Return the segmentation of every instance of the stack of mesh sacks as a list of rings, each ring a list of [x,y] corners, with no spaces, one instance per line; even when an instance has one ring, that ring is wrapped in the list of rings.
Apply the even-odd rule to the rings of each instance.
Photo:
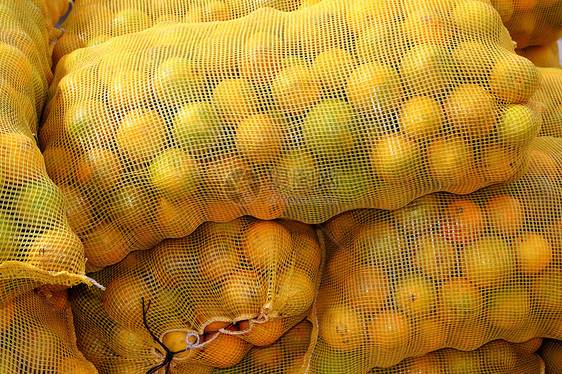
[[[222,1],[194,3],[90,1],[78,2],[66,25],[68,33],[53,57],[58,63],[39,139],[49,174],[64,194],[69,222],[84,244],[89,274],[108,289],[102,290],[80,286],[71,292],[79,347],[102,373],[313,372],[365,373],[403,363],[384,372],[402,372],[422,359],[412,358],[447,347],[471,351],[496,338],[519,342],[552,333],[546,325],[553,302],[547,292],[560,283],[555,270],[557,259],[522,265],[504,253],[505,267],[483,272],[483,280],[466,279],[466,262],[478,269],[478,260],[460,259],[484,247],[507,242],[524,227],[522,216],[509,233],[481,229],[464,243],[457,235],[456,225],[445,238],[438,215],[429,215],[432,225],[417,225],[415,207],[428,203],[430,211],[455,210],[455,195],[502,190],[488,186],[516,181],[524,174],[531,182],[557,199],[556,188],[528,177],[557,164],[560,146],[544,139],[534,141],[546,106],[536,101],[542,73],[528,60],[514,53],[514,44],[497,11],[485,1],[465,0],[419,2],[402,0],[274,2],[280,10],[261,8],[241,18],[254,5]],[[541,369],[536,356],[500,342],[491,351],[497,356],[515,356],[513,363],[488,361],[486,354],[440,351],[426,360],[455,372],[454,363],[474,356],[473,372],[506,372]],[[425,274],[413,256],[423,244],[431,257],[433,235],[445,246],[452,265]],[[408,304],[412,284],[431,294],[428,300]],[[339,214],[319,238],[309,224],[321,223]],[[540,230],[549,228],[540,201],[537,206]],[[526,248],[549,241],[530,232]],[[468,311],[456,309],[459,290],[467,297]],[[497,210],[511,204],[509,197],[499,198]],[[537,325],[517,330],[533,316]],[[381,210],[350,211],[357,208],[392,209],[393,213]],[[512,309],[514,296],[523,300]]]
[[[551,374],[558,374],[562,373],[562,342],[559,340],[549,339],[545,339],[538,353],[544,361],[546,366],[546,373]]]
[[[116,37],[104,43],[66,55],[58,65],[40,139],[49,174],[63,191],[68,201],[70,224],[83,241],[91,271],[119,262],[129,251],[148,249],[163,239],[185,237],[204,221],[227,222],[246,214],[261,219],[285,218],[318,224],[341,212],[356,208],[398,209],[417,197],[439,190],[465,194],[485,186],[517,179],[528,164],[528,145],[540,129],[540,107],[529,101],[539,87],[540,73],[531,62],[513,53],[511,39],[492,6],[476,1],[453,1],[436,8],[424,8],[408,2],[401,12],[393,2],[327,0],[298,11],[285,13],[268,8],[259,9],[243,18],[224,22],[194,24],[162,23],[142,32]],[[435,22],[424,23],[429,14]]]
[[[562,141],[557,138],[537,138],[532,145],[531,165],[527,173],[516,182],[486,188],[465,196],[440,193],[423,197],[396,211],[362,210],[344,213],[326,223],[325,235],[329,240],[325,270],[317,298],[319,341],[311,358],[315,373],[331,373],[335,361],[340,368],[338,372],[355,373],[366,372],[374,367],[389,367],[408,357],[414,357],[445,347],[463,350],[473,350],[494,339],[523,342],[539,336],[559,339],[562,335],[562,238],[561,201]]]
[[[65,213],[64,196],[48,176],[42,155],[37,143],[38,119],[44,106],[48,85],[52,79],[50,53],[52,49],[52,42],[57,35],[43,1],[2,0],[0,4],[0,54],[2,61],[0,68],[0,214],[0,303],[18,294],[43,284],[67,287],[85,280],[85,260],[83,247],[78,237],[72,232]]]

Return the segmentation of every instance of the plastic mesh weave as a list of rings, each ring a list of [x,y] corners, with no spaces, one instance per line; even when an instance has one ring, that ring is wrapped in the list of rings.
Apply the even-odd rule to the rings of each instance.
[[[537,46],[531,46],[521,49],[516,49],[516,53],[528,59],[534,63],[538,67],[555,67],[560,68],[560,58],[558,44],[559,43],[555,42],[550,44]]]
[[[259,8],[270,7],[283,11],[293,11],[299,4],[300,0],[157,0],[77,0],[74,4],[72,12],[62,25],[66,32],[60,39],[55,47],[53,58],[56,63],[62,56],[76,49],[99,44],[114,37],[144,30],[160,22],[176,22],[193,23],[223,21],[242,17]]]
[[[513,53],[510,37],[493,7],[478,1],[450,1],[427,8],[408,1],[400,13],[395,2],[327,0],[288,14],[268,8],[259,9],[243,18],[222,22],[194,24],[160,24],[142,32],[116,37],[100,45],[75,51],[59,62],[39,140],[51,175],[71,202],[70,222],[85,244],[91,266],[102,267],[116,262],[126,255],[106,256],[117,251],[115,242],[133,249],[147,249],[164,238],[183,237],[204,221],[225,222],[246,214],[262,219],[286,218],[316,224],[344,211],[357,208],[397,208],[422,195],[439,190],[466,194],[484,186],[516,179],[527,167],[528,145],[540,128],[539,108],[529,100],[539,85],[540,73],[531,62]]]
[[[545,105],[545,110],[542,116],[542,124],[540,132],[540,135],[558,137],[558,138],[562,137],[562,69],[558,68],[541,68],[542,77],[540,86],[533,99]]]
[[[501,16],[504,24],[508,29],[512,37],[517,44],[518,48],[525,48],[529,46],[540,45],[548,45],[557,41],[562,35],[562,1],[558,0],[490,0],[491,4],[497,9]]]
[[[253,345],[262,346],[271,344],[290,328],[307,316],[315,297],[320,279],[320,267],[323,256],[315,231],[308,225],[287,221],[259,221],[249,218],[241,218],[226,224],[205,223],[187,238],[164,241],[151,250],[132,253],[120,263],[89,275],[108,288],[104,291],[80,286],[72,291],[73,308],[80,348],[102,373],[122,373],[126,370],[137,373],[145,373],[151,368],[167,364],[165,346],[176,353],[169,361],[176,372],[192,373],[195,367],[229,367],[238,363]],[[162,345],[151,338],[150,330]]]
[[[546,374],[562,374],[562,342],[558,340],[549,339],[545,339],[538,353],[542,358],[546,365]]]
[[[66,290],[54,294],[50,294],[50,298],[46,299],[35,292],[30,292],[22,294],[10,301],[0,304],[0,373],[5,374],[40,374],[44,373],[61,374],[97,374],[98,372],[92,364],[86,360],[77,349],[71,313],[66,303]]]
[[[38,123],[37,119],[44,105],[47,87],[52,78],[50,67],[48,26],[41,9],[45,9],[45,2],[22,0],[5,0],[0,3],[0,245],[0,299],[9,298],[11,293],[32,288],[38,283],[60,284],[69,286],[84,280],[85,262],[83,246],[79,239],[71,230],[66,216],[64,196],[55,184],[49,179],[43,157],[36,143]],[[42,4],[43,8],[38,7],[34,3]]]
[[[520,343],[535,337],[561,338],[562,330],[562,233],[561,206],[562,139],[540,137],[533,142],[530,168],[523,178],[513,183],[489,187],[465,196],[437,193],[416,200],[405,208],[393,211],[361,210],[345,213],[327,222],[325,232],[328,240],[327,262],[317,300],[319,343],[314,352],[313,363],[319,373],[330,373],[330,361],[346,362],[341,372],[363,373],[373,367],[389,367],[405,358],[417,356],[445,347],[471,351],[491,340],[500,339]]]

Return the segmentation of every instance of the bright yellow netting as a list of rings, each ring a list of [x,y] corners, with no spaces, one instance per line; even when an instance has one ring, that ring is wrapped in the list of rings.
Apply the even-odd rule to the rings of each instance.
[[[70,308],[67,305],[66,291],[45,294],[33,292],[24,293],[12,300],[0,304],[0,373],[7,374],[97,374],[98,372],[93,365],[84,358],[77,348]]]
[[[558,68],[541,68],[542,78],[539,88],[533,98],[533,99],[544,104],[545,109],[542,116],[542,127],[541,125],[540,135],[558,137],[558,138],[562,137],[562,69]]]
[[[497,9],[501,16],[502,20],[519,48],[525,48],[529,46],[540,45],[548,45],[557,41],[562,35],[562,1],[558,0],[488,0]]]
[[[538,353],[542,358],[546,365],[546,374],[558,374],[562,373],[562,342],[558,340],[549,339],[545,339]]]
[[[82,351],[102,373],[145,373],[150,369],[171,365],[177,373],[193,373],[196,369],[204,372],[211,367],[230,367],[240,362],[253,345],[260,346],[270,345],[282,336],[286,331],[306,317],[312,307],[320,279],[320,269],[323,253],[314,230],[309,225],[288,221],[260,221],[249,218],[241,218],[226,224],[206,223],[187,238],[164,241],[151,250],[132,253],[122,262],[90,275],[106,287],[106,291],[80,286],[71,292],[79,345]]]
[[[429,195],[416,200],[405,208],[393,211],[361,210],[345,213],[329,221],[324,230],[328,245],[326,265],[317,299],[319,343],[314,351],[313,364],[317,373],[332,373],[329,362],[339,362],[343,373],[363,373],[374,367],[389,367],[405,359],[446,347],[470,351],[491,340],[502,339],[521,343],[534,337],[562,338],[562,178],[562,139],[540,137],[532,145],[530,169],[521,179],[513,183],[489,187],[465,196],[441,193]]]
[[[113,37],[141,31],[161,22],[176,22],[193,23],[223,21],[242,17],[259,8],[271,7],[283,11],[294,11],[299,4],[300,0],[154,0],[76,0],[73,6],[73,11],[62,26],[66,32],[60,39],[55,47],[53,58],[56,63],[64,55],[76,49],[99,44]]]
[[[49,179],[43,157],[37,144],[38,118],[44,105],[48,84],[52,79],[49,54],[49,26],[42,10],[46,9],[44,1],[2,0],[0,4],[0,225],[0,300],[7,298],[14,292],[21,292],[33,287],[38,283],[48,283],[69,286],[84,280],[85,262],[83,246],[78,237],[72,232],[66,216],[64,198],[58,187]]]
[[[68,198],[71,224],[85,244],[87,256],[95,268],[110,265],[123,258],[129,250],[146,249],[165,238],[184,237],[204,221],[226,222],[246,214],[262,219],[285,218],[319,224],[342,211],[358,208],[398,208],[418,197],[437,190],[465,194],[487,185],[513,180],[522,174],[528,164],[528,144],[539,131],[541,106],[529,101],[539,85],[540,73],[530,61],[514,54],[512,42],[496,11],[489,5],[472,0],[439,2],[425,7],[416,2],[383,1],[327,0],[288,14],[264,7],[243,18],[222,22],[192,24],[166,23],[138,33],[116,37],[100,45],[75,51],[59,62],[40,136],[48,171]]]
[[[556,67],[560,68],[560,58],[558,45],[557,41],[547,45],[531,46],[521,49],[516,49],[516,53],[530,60],[538,67]]]

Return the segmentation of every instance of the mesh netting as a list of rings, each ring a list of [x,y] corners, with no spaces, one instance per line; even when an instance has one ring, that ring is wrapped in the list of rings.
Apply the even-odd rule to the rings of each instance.
[[[491,340],[500,339],[519,343],[535,337],[561,338],[562,288],[562,234],[561,205],[562,139],[540,137],[533,142],[530,169],[521,179],[513,183],[489,187],[466,196],[437,193],[420,198],[404,208],[390,212],[379,210],[359,210],[345,213],[328,222],[324,229],[327,239],[327,262],[317,300],[319,343],[314,352],[313,363],[318,373],[331,373],[330,361],[345,362],[342,372],[357,373],[366,371],[373,367],[389,367],[408,357],[414,357],[445,347],[471,351]]]
[[[224,369],[215,369],[212,373],[219,374],[235,374],[239,373],[252,374],[290,374],[305,373],[309,362],[309,350],[314,344],[314,333],[313,324],[306,319],[293,327],[274,343],[266,346],[256,346],[252,348],[240,363],[233,367]]]
[[[161,0],[157,1],[147,0],[76,0],[73,6],[73,10],[62,26],[66,31],[55,46],[53,58],[56,63],[64,55],[76,49],[99,44],[113,37],[145,30],[161,22],[173,22],[194,23],[224,21],[242,17],[259,8],[270,7],[286,12],[295,10],[301,0]]]
[[[538,67],[555,67],[560,68],[560,58],[558,45],[557,41],[547,45],[534,46],[530,46],[526,48],[520,49],[516,49],[516,53],[528,59],[534,63]]]
[[[540,73],[530,61],[515,54],[507,31],[493,7],[478,1],[451,1],[424,8],[416,2],[404,2],[404,12],[399,12],[393,1],[326,0],[290,14],[263,7],[243,18],[223,22],[192,24],[159,24],[148,30],[111,39],[97,46],[77,50],[60,61],[40,137],[49,173],[70,200],[70,222],[85,244],[89,264],[98,268],[117,262],[130,250],[149,248],[162,239],[186,236],[203,221],[225,222],[246,214],[262,219],[286,218],[316,224],[344,211],[357,208],[397,208],[422,195],[438,190],[465,194],[484,186],[515,179],[526,169],[529,143],[540,128],[540,107],[529,101],[539,85]]]
[[[5,374],[38,374],[42,373],[65,374],[97,374],[95,367],[83,357],[76,346],[71,312],[67,305],[66,291],[45,294],[32,292],[22,294],[10,301],[0,304],[0,373]]]
[[[562,35],[562,1],[558,0],[489,0],[493,6],[497,9],[501,16],[502,20],[519,48],[523,48],[536,45],[546,45],[556,42]]]
[[[253,345],[264,346],[273,343],[290,328],[307,316],[317,291],[322,253],[315,231],[309,225],[288,221],[258,221],[251,218],[241,218],[225,224],[205,223],[187,238],[164,241],[151,250],[131,253],[123,262],[90,275],[108,288],[104,291],[81,286],[72,291],[73,308],[79,344],[86,357],[93,362],[102,373],[123,373],[126,369],[138,373],[171,365],[177,373],[191,373],[199,367],[204,371],[213,367],[229,367],[239,363]]]
[[[540,135],[558,137],[562,137],[562,69],[558,68],[541,68],[542,77],[540,86],[533,99],[542,103],[545,107],[542,117],[542,124],[540,132]]]
[[[31,1],[15,0],[0,1],[0,224],[0,300],[10,297],[11,291],[22,291],[34,287],[34,282],[73,285],[84,279],[85,261],[83,247],[78,237],[71,231],[66,214],[63,194],[49,178],[43,157],[36,143],[39,115],[44,105],[48,83],[53,79],[50,69],[48,28],[45,17],[40,8]],[[34,1],[41,4],[45,7],[45,2]]]
[[[437,374],[441,373],[448,374],[545,374],[545,362],[534,352],[538,347],[536,343],[540,344],[540,339],[531,342],[532,346],[528,346],[524,344],[515,344],[500,340],[493,341],[473,351],[460,351],[452,349],[443,349],[421,357],[406,359],[396,366],[385,369],[374,369],[369,373],[376,374],[403,374],[422,373]]]
[[[546,374],[562,374],[562,342],[558,340],[545,339],[538,353],[542,358],[546,365]]]

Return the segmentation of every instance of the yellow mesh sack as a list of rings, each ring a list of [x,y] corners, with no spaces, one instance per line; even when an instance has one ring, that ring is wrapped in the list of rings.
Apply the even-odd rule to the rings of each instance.
[[[126,243],[132,250],[149,248],[164,238],[183,237],[204,221],[226,222],[246,214],[261,219],[287,218],[309,223],[320,223],[341,212],[357,208],[397,208],[422,195],[438,190],[466,194],[484,186],[516,179],[527,167],[529,142],[540,129],[539,108],[529,100],[539,86],[540,72],[531,62],[511,51],[511,41],[494,8],[481,2],[466,0],[435,4],[435,8],[420,8],[418,2],[406,2],[401,13],[393,2],[328,0],[287,14],[270,8],[259,9],[243,18],[222,22],[191,24],[160,24],[142,32],[117,37],[99,45],[74,51],[58,64],[39,140],[51,175],[72,202],[70,223],[85,243],[87,258],[100,257],[92,251],[117,251],[115,243]],[[429,13],[435,23],[423,23]],[[107,266],[114,259],[104,256]]]
[[[547,45],[530,46],[525,48],[520,49],[516,49],[516,53],[528,59],[534,63],[538,67],[555,67],[560,68],[560,58],[558,45],[557,41]]]
[[[518,48],[525,48],[529,46],[540,45],[547,45],[556,42],[562,35],[562,1],[558,0],[490,0],[491,4],[497,9],[500,14],[504,24],[508,29]]]
[[[533,98],[535,100],[543,104],[545,109],[542,116],[542,124],[540,132],[540,135],[562,138],[562,69],[558,68],[541,68],[542,77],[539,88]]]
[[[535,352],[541,339],[535,339],[529,343],[515,344],[500,340],[493,341],[473,351],[460,351],[452,349],[444,349],[419,357],[406,359],[394,367],[383,369],[374,369],[369,373],[376,374],[394,374],[427,373],[436,374],[440,373],[453,374],[513,374],[517,373],[534,374],[545,374],[545,363]]]
[[[48,298],[35,292],[28,292],[20,295],[14,299],[0,304],[0,373],[5,374],[37,374],[42,373],[65,374],[97,374],[98,372],[92,364],[86,360],[77,348],[71,312],[67,305],[66,290],[55,294]]]
[[[408,357],[414,357],[445,347],[463,350],[473,350],[491,340],[502,339],[512,342],[522,342],[535,337],[560,338],[562,322],[562,231],[561,208],[562,139],[541,137],[533,141],[529,171],[517,182],[489,187],[465,196],[440,193],[424,196],[398,211],[360,210],[345,213],[329,221],[324,229],[327,239],[327,260],[317,300],[319,340],[312,359],[318,373],[331,373],[326,363],[335,360],[345,362],[343,373],[365,372],[374,367],[389,367]]]
[[[314,338],[314,331],[313,324],[307,320],[303,320],[290,329],[278,340],[272,344],[265,346],[254,346],[248,353],[240,363],[230,368],[216,369],[212,373],[219,374],[235,374],[239,373],[252,374],[292,374],[305,373],[308,367],[310,350],[313,346]]]
[[[562,374],[562,342],[559,340],[549,339],[545,339],[538,353],[542,358],[546,365],[546,374]]]
[[[32,1],[2,0],[0,6],[0,301],[9,298],[15,293],[22,292],[43,283],[69,286],[85,280],[85,262],[83,246],[79,239],[71,230],[66,214],[64,196],[56,185],[49,179],[45,162],[37,143],[38,116],[44,104],[47,84],[51,77],[48,53],[47,27],[43,13]]]
[[[157,1],[147,0],[78,0],[74,3],[72,12],[62,25],[65,33],[55,46],[53,58],[56,64],[62,56],[76,49],[99,44],[113,37],[145,30],[160,22],[176,22],[193,23],[223,21],[242,17],[259,8],[269,7],[288,12],[296,9],[299,4],[300,0],[161,0]]]
[[[104,292],[94,288],[78,287],[72,290],[72,300],[79,344],[82,351],[102,373],[147,373],[151,368],[158,370],[170,366],[178,373],[193,373],[196,367],[230,367],[241,361],[253,345],[262,346],[272,344],[288,330],[307,316],[313,304],[320,278],[319,274],[323,254],[315,232],[309,225],[288,221],[261,221],[244,217],[225,224],[206,223],[186,238],[164,241],[151,250],[131,253],[124,261],[90,275],[107,288]]]

